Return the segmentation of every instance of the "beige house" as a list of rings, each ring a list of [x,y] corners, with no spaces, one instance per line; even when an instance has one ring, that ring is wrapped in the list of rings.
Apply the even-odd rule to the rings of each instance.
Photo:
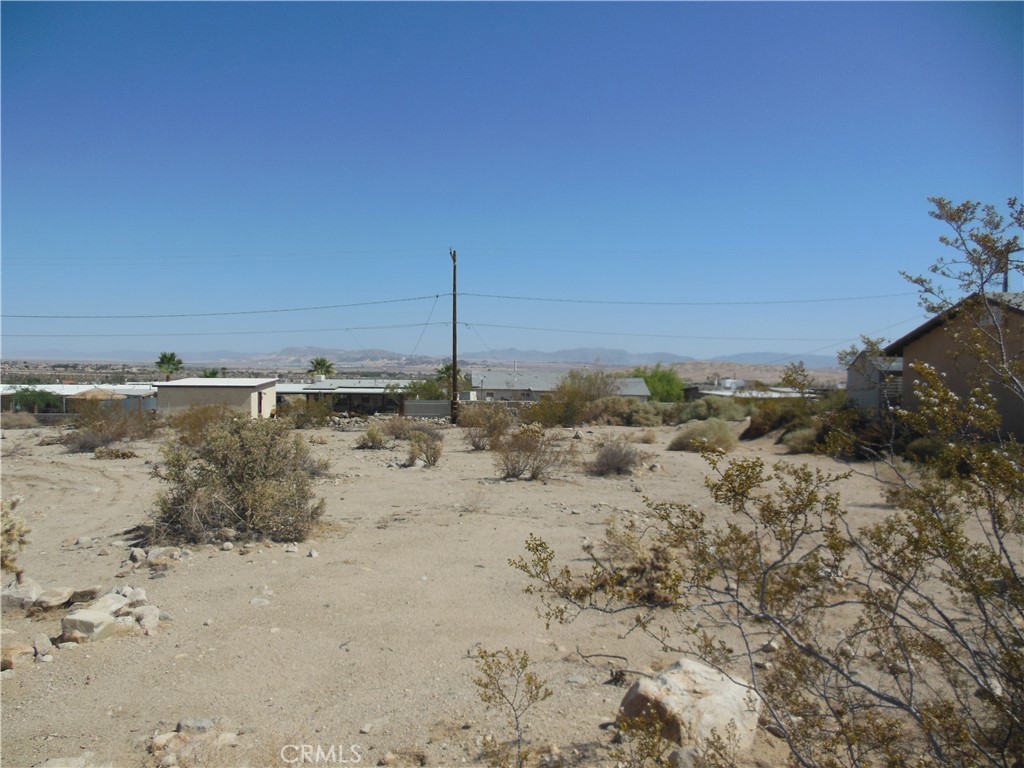
[[[161,414],[166,415],[195,406],[210,405],[224,405],[249,414],[251,418],[267,418],[274,414],[277,379],[237,378],[187,378],[166,382],[157,382],[157,409]]]
[[[957,396],[964,397],[983,380],[996,400],[1002,420],[1002,432],[1024,439],[1024,398],[1020,392],[1021,382],[1009,386],[984,369],[967,347],[966,340],[984,341],[994,355],[1000,347],[1011,368],[1016,370],[1018,377],[1024,376],[1024,292],[972,295],[888,346],[884,351],[886,355],[902,357],[903,379],[902,406],[913,411],[918,406],[914,391],[915,378],[911,366],[915,363],[926,363],[944,375],[946,384]]]

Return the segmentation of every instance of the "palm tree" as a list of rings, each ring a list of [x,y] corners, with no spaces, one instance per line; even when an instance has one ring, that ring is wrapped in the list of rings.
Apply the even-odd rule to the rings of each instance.
[[[216,378],[220,376],[220,370],[216,368],[208,368],[202,370],[201,375],[202,378]]]
[[[184,366],[183,361],[179,358],[175,352],[161,352],[155,365],[158,370],[165,374],[165,380],[170,381],[171,375],[178,372]]]
[[[325,377],[330,377],[334,375],[335,371],[334,365],[327,357],[316,357],[309,361],[310,366],[308,373],[315,375],[321,375]]]

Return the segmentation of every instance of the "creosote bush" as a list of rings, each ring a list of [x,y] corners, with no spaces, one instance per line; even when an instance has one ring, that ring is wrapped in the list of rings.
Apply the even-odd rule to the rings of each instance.
[[[514,423],[514,418],[505,406],[499,403],[475,403],[460,408],[459,424],[464,430],[465,438],[473,450],[487,450],[502,440]]]
[[[394,445],[394,438],[386,432],[379,424],[373,423],[367,429],[358,439],[355,446],[357,449],[372,450],[379,450],[388,448]]]
[[[624,440],[616,440],[600,446],[594,459],[589,466],[590,473],[598,476],[631,474],[634,469],[641,463],[641,456],[637,449]]]
[[[161,477],[171,486],[157,498],[154,539],[199,543],[207,541],[221,528],[231,527],[247,538],[265,537],[277,541],[297,541],[305,539],[324,510],[324,500],[315,501],[311,473],[317,463],[311,459],[308,446],[286,423],[266,419],[214,421],[203,431],[203,440],[194,447],[177,438],[163,446],[164,466]]]
[[[176,433],[177,439],[183,444],[194,447],[202,443],[205,430],[213,423],[233,419],[248,418],[242,411],[223,404],[209,404],[207,405],[196,405],[172,414],[166,419],[167,423]]]
[[[535,480],[547,478],[553,470],[565,463],[567,458],[561,448],[546,430],[540,424],[525,424],[507,435],[492,449],[495,454],[495,463],[503,480],[525,477],[529,480]]]
[[[443,438],[437,430],[433,433],[425,430],[416,430],[411,433],[408,463],[411,465],[418,460],[422,460],[427,466],[436,466],[440,460],[443,447]]]
[[[530,670],[530,660],[527,651],[507,648],[494,652],[481,648],[477,651],[476,660],[478,676],[472,680],[478,689],[478,694],[483,704],[506,713],[515,735],[513,743],[514,751],[497,748],[488,756],[492,764],[502,766],[513,765],[517,768],[525,766],[524,739],[525,715],[536,704],[550,697],[552,693],[543,680]]]
[[[0,424],[5,429],[25,429],[39,427],[39,421],[33,414],[25,412],[4,412],[0,417]]]
[[[669,444],[668,449],[674,451],[680,451],[699,452],[706,449],[715,449],[727,451],[735,447],[737,443],[737,439],[730,424],[715,416],[706,420],[689,423],[683,426]]]

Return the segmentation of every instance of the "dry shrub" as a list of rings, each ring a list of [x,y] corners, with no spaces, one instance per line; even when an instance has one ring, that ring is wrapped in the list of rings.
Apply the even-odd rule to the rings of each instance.
[[[248,538],[267,538],[278,541],[297,541],[305,539],[324,510],[324,500],[315,502],[310,471],[311,461],[308,445],[284,423],[265,419],[212,422],[205,430],[203,442],[195,447],[176,439],[163,447],[165,467],[162,477],[171,487],[157,498],[154,539],[193,542],[209,541],[221,527],[233,528]]]
[[[320,428],[328,425],[332,414],[332,404],[326,400],[303,399],[296,402],[283,403],[276,410],[277,416],[290,422],[294,428],[299,429]]]
[[[411,434],[417,426],[417,423],[411,418],[400,416],[395,416],[385,421],[382,426],[384,434],[396,440],[408,440]]]
[[[670,443],[667,449],[675,451],[699,452],[707,448],[714,448],[724,451],[734,448],[737,443],[737,439],[729,423],[717,418],[710,418],[704,421],[693,422],[682,427]]]
[[[133,440],[151,437],[160,426],[159,421],[147,413],[142,413],[132,410],[126,410],[116,401],[107,402],[88,400],[83,402],[73,421],[73,429],[61,438],[61,442],[72,452],[92,452],[99,448],[124,440]]]
[[[0,418],[0,426],[6,429],[25,429],[39,427],[39,422],[33,414],[25,412],[4,412]]]
[[[566,457],[556,442],[540,424],[527,424],[502,439],[494,448],[496,465],[503,479],[519,478],[524,476],[529,480],[544,479],[556,468],[565,463]]]
[[[179,441],[188,446],[195,447],[202,443],[205,430],[211,425],[223,421],[236,418],[246,418],[245,414],[224,404],[210,404],[208,405],[197,405],[171,415],[167,420],[170,427],[175,430]]]
[[[652,429],[647,429],[640,433],[631,435],[628,438],[630,442],[650,445],[656,442],[657,437],[656,432]]]
[[[786,433],[782,438],[782,442],[788,450],[788,453],[793,454],[813,453],[818,445],[818,436],[820,432],[819,427],[810,426],[798,428]]]
[[[394,443],[394,438],[390,435],[378,424],[371,424],[368,428],[359,438],[356,443],[356,448],[366,450],[379,450],[391,447]]]
[[[640,454],[634,447],[624,440],[617,440],[605,444],[600,447],[594,460],[589,467],[589,471],[593,474],[600,476],[629,474],[640,464],[641,458]]]
[[[107,460],[119,460],[136,458],[137,454],[133,450],[114,447],[101,447],[95,449],[94,455],[96,459]]]
[[[19,573],[21,569],[17,568],[17,557],[27,544],[28,540],[27,536],[30,531],[26,526],[23,518],[19,515],[14,514],[19,499],[0,502],[0,514],[2,514],[2,547],[0,547],[0,570]]]
[[[441,457],[443,445],[443,438],[439,432],[432,433],[425,430],[416,430],[411,435],[408,462],[411,466],[417,459],[422,459],[427,466],[436,466]]]
[[[464,429],[465,438],[473,450],[486,450],[491,448],[503,438],[514,423],[514,419],[512,415],[504,405],[497,403],[481,403],[468,406],[460,411],[459,423]]]

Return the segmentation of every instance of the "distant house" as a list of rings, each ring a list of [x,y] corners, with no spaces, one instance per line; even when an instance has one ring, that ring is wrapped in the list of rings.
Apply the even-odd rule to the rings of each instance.
[[[202,405],[224,405],[249,414],[251,418],[267,418],[272,415],[276,402],[276,379],[240,378],[201,378],[197,377],[157,383],[157,408],[160,413],[167,414]]]
[[[901,357],[869,354],[866,350],[856,357],[847,370],[846,392],[848,401],[865,410],[878,410],[900,405],[902,398],[903,376],[903,361]]]
[[[384,412],[400,412],[403,404],[402,390],[413,381],[408,379],[325,379],[294,389],[300,385],[291,385],[284,394],[290,395],[301,394],[308,399],[329,401],[333,411],[352,413],[369,414]]]
[[[68,414],[77,411],[85,401],[100,401],[107,407],[116,407],[138,413],[147,412],[156,408],[156,390],[150,383],[137,383],[120,385],[98,384],[78,384],[4,385],[0,386],[0,407],[5,411],[18,409],[18,392],[39,391],[51,394],[60,405],[49,410]]]
[[[565,374],[557,373],[539,373],[490,369],[472,372],[472,399],[484,401],[537,402],[543,397],[551,394],[563,380]],[[618,387],[617,395],[646,401],[650,399],[650,392],[642,377],[622,378],[613,377],[609,380]]]
[[[914,391],[915,376],[910,371],[914,363],[926,363],[945,375],[945,385],[962,398],[981,380],[987,382],[1002,419],[1002,431],[1024,438],[1024,398],[985,370],[965,342],[972,335],[995,351],[997,343],[1001,345],[1009,362],[1024,367],[1024,292],[974,294],[884,348],[884,355],[903,358],[902,407],[915,411],[918,404]]]

